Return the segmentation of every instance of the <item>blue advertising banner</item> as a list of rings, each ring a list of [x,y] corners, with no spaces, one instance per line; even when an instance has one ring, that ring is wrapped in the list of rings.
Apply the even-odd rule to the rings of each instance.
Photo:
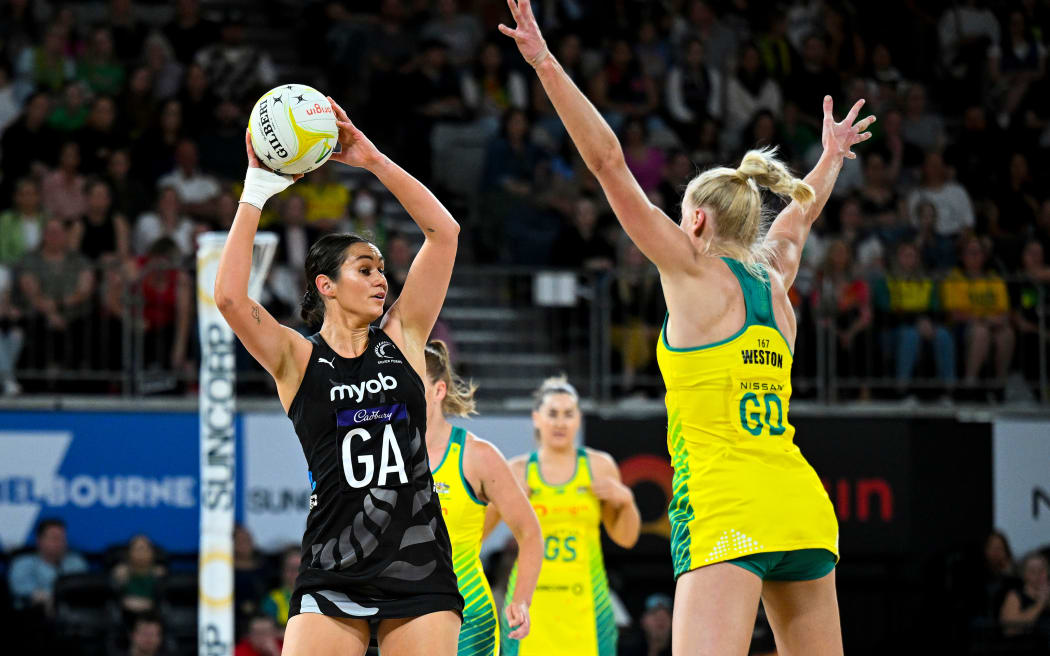
[[[199,526],[198,413],[47,412],[5,412],[0,415],[0,545],[5,551],[33,542],[32,531],[41,517],[59,517],[67,522],[70,545],[77,550],[94,552],[124,541],[136,533],[144,533],[169,551],[192,552],[198,548]]]

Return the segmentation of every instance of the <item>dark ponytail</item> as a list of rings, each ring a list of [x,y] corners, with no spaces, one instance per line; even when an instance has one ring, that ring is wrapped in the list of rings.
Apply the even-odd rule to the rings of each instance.
[[[357,243],[373,243],[367,239],[353,233],[331,233],[323,236],[312,244],[305,260],[305,272],[307,288],[303,298],[300,316],[310,329],[319,329],[324,320],[325,314],[324,302],[317,289],[315,280],[318,275],[325,275],[334,280],[338,279],[339,271],[346,258],[348,248]]]

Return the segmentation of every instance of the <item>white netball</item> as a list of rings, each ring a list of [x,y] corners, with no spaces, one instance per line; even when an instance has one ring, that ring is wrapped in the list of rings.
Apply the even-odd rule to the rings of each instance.
[[[298,84],[286,84],[275,88],[263,95],[253,107],[249,121],[249,129],[254,150],[261,163],[279,173],[292,174],[306,173],[320,167],[329,159],[337,142],[338,130],[334,113],[325,95],[309,86]]]

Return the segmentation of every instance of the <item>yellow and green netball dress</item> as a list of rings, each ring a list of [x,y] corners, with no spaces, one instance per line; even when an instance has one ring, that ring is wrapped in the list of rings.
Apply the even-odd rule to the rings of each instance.
[[[738,261],[723,258],[740,282],[746,306],[746,322],[738,333],[724,341],[694,348],[673,348],[666,342],[666,321],[656,350],[667,392],[668,446],[674,469],[674,493],[669,509],[675,575],[727,560],[770,580],[804,580],[822,577],[834,567],[838,551],[838,527],[832,504],[822,484],[793,441],[794,429],[788,419],[791,385],[792,352],[774,321],[767,272],[758,280]]]
[[[600,502],[591,491],[591,475],[586,451],[578,448],[575,474],[562,485],[551,485],[542,479],[537,452],[533,452],[528,461],[526,474],[531,503],[538,517],[544,539],[544,560],[530,610],[531,629],[529,635],[521,641],[506,638],[510,631],[504,626],[504,654],[523,656],[616,656],[616,627],[611,605],[600,540],[601,510]],[[516,567],[508,584],[507,599],[512,599],[517,573]]]
[[[486,505],[478,500],[463,473],[463,455],[466,433],[462,428],[453,428],[445,456],[432,473],[451,543],[453,564],[460,591],[464,599],[463,622],[459,633],[458,656],[495,656],[499,654],[499,629],[493,597],[483,569],[480,554],[486,509]]]

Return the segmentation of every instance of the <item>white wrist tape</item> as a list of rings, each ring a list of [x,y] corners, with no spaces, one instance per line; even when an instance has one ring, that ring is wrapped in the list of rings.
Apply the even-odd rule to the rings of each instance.
[[[240,202],[248,203],[262,210],[265,203],[270,197],[284,190],[293,183],[293,177],[286,175],[278,174],[262,168],[249,167],[247,170]]]

